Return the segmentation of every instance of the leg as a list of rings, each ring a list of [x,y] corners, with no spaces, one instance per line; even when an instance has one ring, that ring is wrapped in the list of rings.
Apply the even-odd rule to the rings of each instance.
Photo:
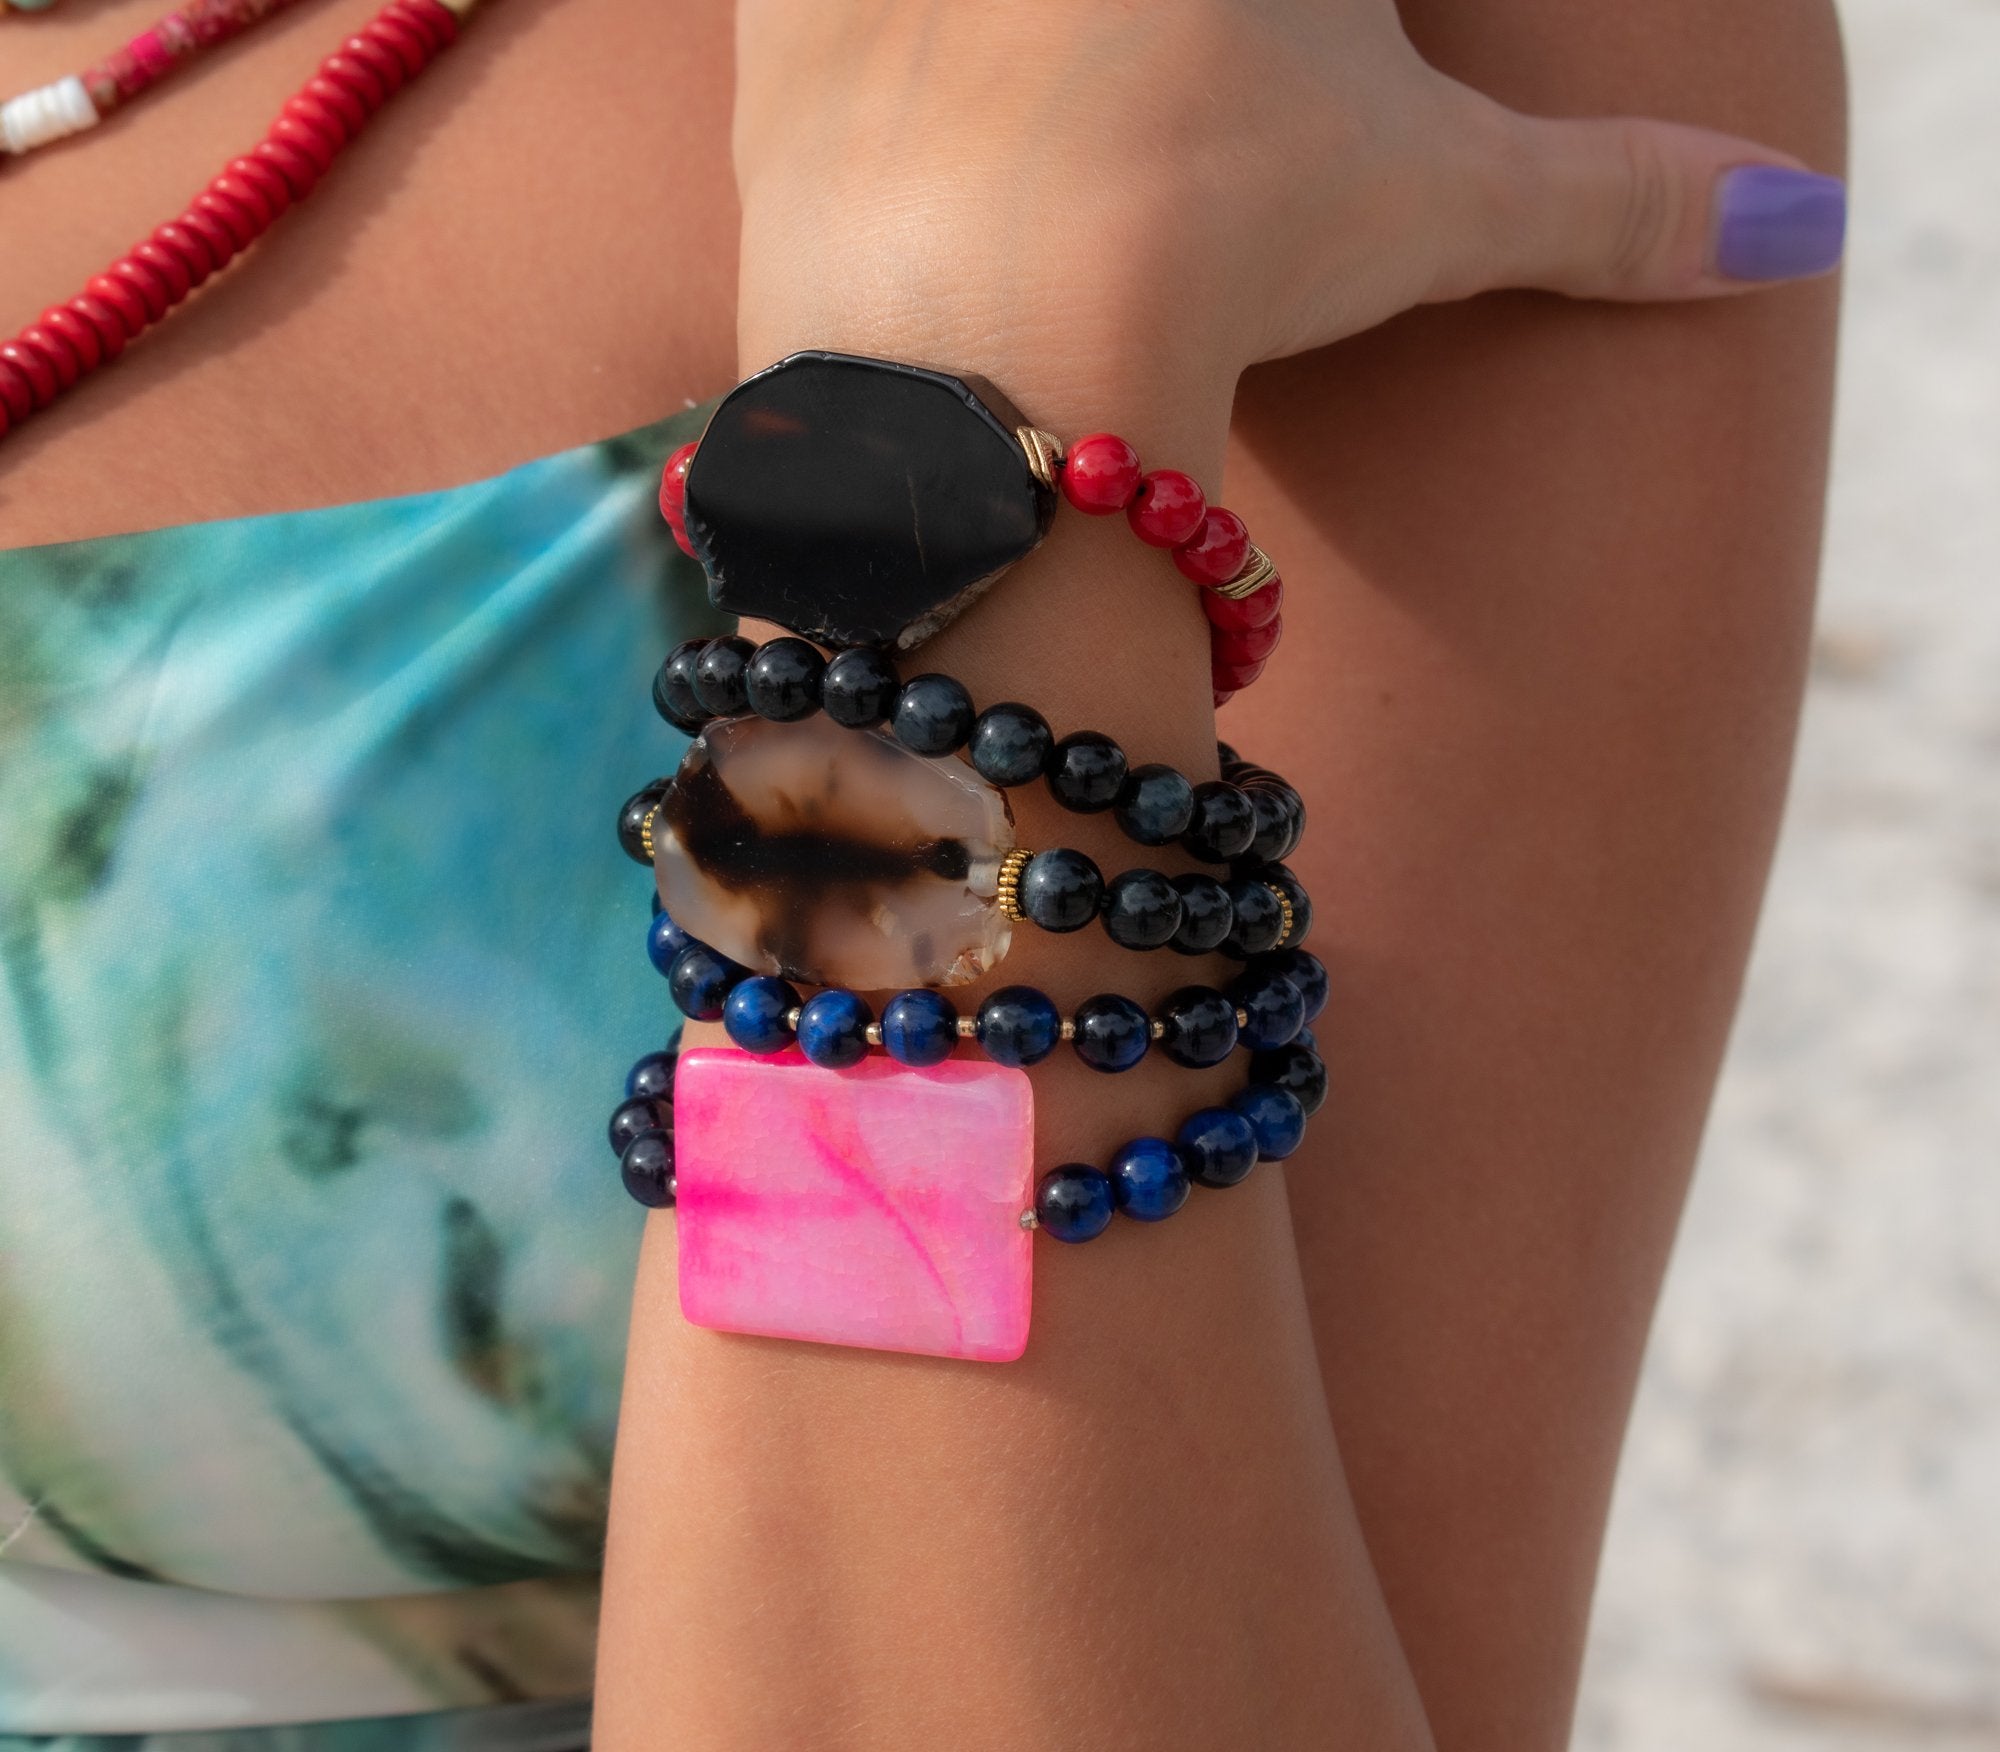
[[[1352,344],[1253,372],[1239,395],[1229,493],[1291,575],[1291,638],[1277,672],[1225,714],[1224,735],[1302,779],[1314,817],[1300,869],[1320,901],[1317,946],[1334,972],[1335,998],[1318,1030],[1336,1091],[1287,1177],[1325,1386],[1357,1512],[1440,1748],[1564,1745],[1603,1518],[1637,1364],[1733,1007],[1782,799],[1801,680],[1821,512],[1835,300],[1818,284],[1723,306],[1627,309],[1521,296],[1421,312]],[[1415,41],[1436,64],[1511,104],[1545,113],[1647,113],[1753,133],[1835,170],[1843,156],[1839,53],[1831,12],[1813,0],[1697,1],[1612,12],[1574,0],[1414,0],[1404,8]]]

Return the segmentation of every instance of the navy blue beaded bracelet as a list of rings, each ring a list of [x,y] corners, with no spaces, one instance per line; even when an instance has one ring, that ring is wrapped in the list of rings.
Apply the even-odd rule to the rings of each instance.
[[[1202,861],[1278,863],[1294,854],[1304,834],[1305,808],[1296,790],[1276,774],[1229,756],[1221,779],[1195,783],[1164,763],[1133,766],[1113,738],[1086,730],[1057,739],[1041,713],[1011,700],[977,710],[966,688],[952,677],[931,672],[903,682],[886,653],[867,646],[838,651],[830,660],[804,639],[786,636],[758,645],[734,635],[682,643],[663,661],[652,687],[654,706],[668,723],[693,736],[713,718],[753,712],[772,722],[797,722],[821,710],[844,728],[867,729],[885,725],[901,744],[919,754],[938,758],[963,751],[975,771],[995,786],[1013,788],[1042,777],[1058,803],[1078,813],[1110,812],[1126,836],[1147,847],[1178,843]]]
[[[1299,948],[1255,956],[1225,991],[1194,984],[1170,993],[1153,1014],[1129,997],[1102,993],[1085,1000],[1067,1020],[1049,995],[1032,986],[1007,986],[987,995],[974,1016],[964,1018],[942,993],[918,987],[891,996],[879,1021],[864,997],[842,988],[828,988],[807,999],[784,978],[752,973],[687,933],[661,908],[648,927],[647,950],[682,1013],[699,1021],[721,1021],[732,1042],[747,1052],[769,1055],[796,1045],[808,1060],[827,1068],[846,1068],[877,1047],[907,1066],[931,1066],[950,1056],[961,1039],[973,1039],[993,1062],[1024,1069],[1043,1062],[1066,1040],[1087,1067],[1110,1074],[1132,1069],[1157,1045],[1171,1061],[1191,1069],[1221,1064],[1240,1046],[1256,1053],[1283,1048],[1322,1011],[1329,992],[1325,968],[1318,958]]]
[[[1259,1161],[1286,1159],[1300,1146],[1308,1121],[1326,1099],[1324,1070],[1308,1037],[1252,1059],[1251,1080],[1224,1104],[1200,1109],[1182,1123],[1173,1139],[1147,1136],[1126,1143],[1103,1169],[1086,1163],[1065,1163],[1039,1177],[1032,1211],[1023,1217],[1059,1241],[1075,1244],[1096,1238],[1119,1212],[1137,1221],[1160,1221],[1181,1209],[1194,1185],[1221,1190],[1242,1183]],[[627,1191],[638,1203],[653,1208],[671,1208],[676,1201],[672,1101],[678,1030],[665,1050],[641,1057],[627,1077],[626,1098],[612,1115],[607,1132]]]

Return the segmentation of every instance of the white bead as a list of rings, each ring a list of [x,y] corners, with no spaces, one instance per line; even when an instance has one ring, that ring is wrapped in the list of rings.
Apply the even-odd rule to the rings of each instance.
[[[17,155],[93,126],[100,118],[80,78],[73,75],[0,103],[0,149]]]

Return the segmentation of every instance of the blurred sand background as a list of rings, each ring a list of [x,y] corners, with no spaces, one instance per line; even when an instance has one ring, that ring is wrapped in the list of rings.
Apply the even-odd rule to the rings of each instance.
[[[1750,984],[1644,1380],[1613,1520],[1576,1738],[1578,1752],[1952,1752],[2000,1747],[2000,0],[1846,0],[1854,99],[1853,229],[1823,611],[1794,794]]]

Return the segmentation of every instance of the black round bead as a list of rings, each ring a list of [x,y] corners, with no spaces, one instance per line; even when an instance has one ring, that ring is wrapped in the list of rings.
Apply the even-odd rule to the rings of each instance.
[[[1298,1036],[1290,1044],[1255,1054],[1252,1060],[1251,1074],[1254,1081],[1284,1089],[1293,1096],[1308,1117],[1316,1113],[1324,1102],[1327,1091],[1327,1075],[1324,1063],[1315,1051]]]
[[[675,1203],[676,1187],[672,1138],[665,1132],[652,1131],[639,1134],[621,1155],[621,1177],[628,1193],[638,1202],[651,1208],[671,1207]]]
[[[687,640],[675,647],[656,672],[652,689],[653,702],[660,715],[675,727],[690,733],[698,731],[710,715],[701,702],[694,683],[694,669],[707,640]]]
[[[838,652],[827,665],[821,684],[821,705],[829,718],[847,728],[869,728],[884,721],[895,703],[899,685],[896,670],[886,654],[872,647],[857,647]]]
[[[1161,1005],[1159,1016],[1165,1028],[1159,1045],[1174,1062],[1194,1069],[1222,1063],[1237,1046],[1235,1007],[1224,994],[1204,985],[1176,989]]]
[[[971,730],[968,752],[973,768],[994,785],[1008,788],[1024,784],[1043,773],[1054,743],[1053,732],[1040,713],[1015,701],[995,704],[979,714]]]
[[[1159,949],[1171,942],[1182,921],[1182,899],[1173,882],[1159,871],[1134,869],[1120,873],[1108,883],[1103,904],[1104,927],[1114,942],[1127,949],[1146,950]]]
[[[904,684],[896,700],[891,727],[898,741],[917,754],[933,757],[947,756],[965,745],[976,715],[969,693],[954,677],[931,672],[913,678]]]
[[[1103,901],[1104,883],[1097,865],[1083,853],[1069,848],[1056,848],[1036,854],[1027,863],[1021,875],[1018,891],[1020,910],[1043,930],[1059,933],[1078,931],[1096,917]]]
[[[674,1002],[683,1015],[702,1021],[720,1020],[728,994],[747,971],[700,942],[690,942],[675,955],[668,974],[669,989]]]
[[[608,1141],[614,1154],[621,1155],[637,1137],[649,1131],[672,1132],[671,1106],[643,1097],[635,1097],[624,1102],[612,1113],[607,1130]]]
[[[1249,798],[1239,787],[1221,780],[1205,782],[1194,787],[1192,820],[1182,839],[1185,847],[1196,856],[1210,862],[1228,862],[1247,852],[1256,828]]]
[[[975,1019],[977,1039],[983,1051],[996,1063],[1026,1069],[1047,1059],[1060,1041],[1061,1018],[1052,999],[1036,988],[1012,985],[995,991],[982,1002]]]
[[[748,639],[732,635],[709,641],[694,664],[694,689],[701,704],[708,713],[718,716],[740,714],[746,710],[748,703],[745,687],[745,670],[756,648]]]
[[[1234,923],[1221,946],[1224,952],[1237,957],[1245,957],[1270,951],[1278,944],[1283,925],[1282,908],[1276,895],[1261,880],[1244,877],[1232,879],[1226,885],[1234,912]]]
[[[1249,854],[1261,862],[1275,861],[1285,855],[1284,849],[1291,835],[1292,815],[1285,794],[1269,781],[1245,786],[1251,805],[1254,828]]]
[[[653,860],[645,848],[644,837],[645,822],[657,806],[666,788],[667,780],[658,780],[635,793],[621,806],[617,823],[617,832],[620,844],[625,853],[637,863],[650,866]]]
[[[1218,739],[1216,746],[1219,767],[1227,777],[1231,768],[1245,765],[1243,758],[1232,745]]]
[[[790,637],[772,640],[759,647],[745,669],[745,686],[748,706],[760,716],[774,722],[794,722],[808,717],[819,708],[826,659],[808,642]]]
[[[677,1047],[649,1054],[636,1062],[628,1074],[626,1085],[628,1097],[644,1097],[670,1106],[677,1064]]]
[[[1279,859],[1286,859],[1295,854],[1304,839],[1306,820],[1306,810],[1302,799],[1296,790],[1287,785],[1283,789],[1282,794],[1286,802],[1291,824],[1288,838],[1277,855]]]
[[[1127,758],[1116,742],[1101,733],[1086,731],[1068,735],[1056,743],[1049,756],[1046,772],[1050,791],[1061,805],[1075,812],[1100,812],[1116,805],[1128,774]]]
[[[1305,1020],[1309,1026],[1324,1009],[1330,995],[1330,979],[1326,968],[1317,956],[1306,950],[1294,948],[1284,950],[1260,959],[1256,966],[1282,972],[1289,976],[1300,991],[1305,1004]]]
[[[1253,1052],[1278,1048],[1289,1043],[1304,1025],[1304,1000],[1295,983],[1286,975],[1265,966],[1251,969],[1230,984],[1227,994],[1245,1019],[1239,1026],[1239,1043]]]
[[[1116,819],[1122,831],[1137,843],[1154,847],[1178,840],[1191,824],[1195,794],[1191,782],[1175,768],[1152,762],[1130,770],[1116,804]]]
[[[1181,901],[1181,918],[1172,940],[1172,947],[1178,952],[1189,955],[1206,953],[1219,948],[1234,924],[1234,909],[1227,890],[1219,879],[1200,873],[1189,873],[1173,877],[1173,884]]]
[[[1143,1059],[1151,1044],[1150,1019],[1142,1006],[1122,995],[1102,994],[1086,1000],[1075,1012],[1073,1046],[1078,1056],[1090,1069],[1111,1073],[1126,1071]]]

